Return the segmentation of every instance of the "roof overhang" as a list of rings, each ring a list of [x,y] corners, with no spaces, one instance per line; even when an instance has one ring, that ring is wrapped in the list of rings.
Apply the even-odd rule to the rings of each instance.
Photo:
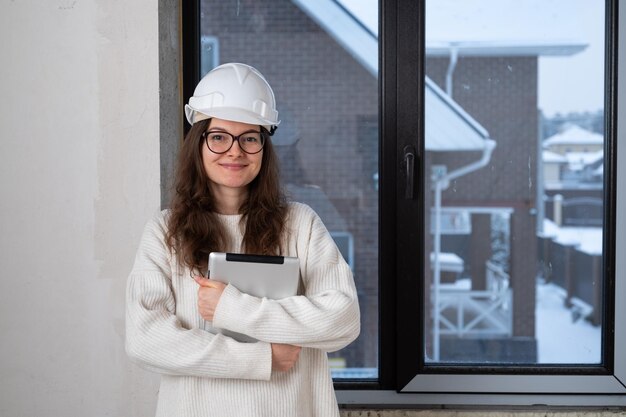
[[[507,41],[466,41],[458,42],[438,41],[428,42],[425,46],[427,56],[449,56],[452,50],[456,50],[457,56],[474,57],[499,56],[568,56],[576,54],[587,48],[588,44],[581,41],[570,40],[556,41],[509,40]]]
[[[481,125],[435,83],[426,76],[425,83],[425,126],[425,150],[438,152],[447,151],[482,151],[485,147],[489,134],[485,128]]]
[[[427,151],[482,151],[491,145],[488,132],[459,105],[436,85],[431,79],[425,78],[425,130],[425,147]],[[368,29],[358,18],[336,1],[330,0],[291,0],[323,29],[367,70],[375,77],[378,77],[378,40],[377,35]]]

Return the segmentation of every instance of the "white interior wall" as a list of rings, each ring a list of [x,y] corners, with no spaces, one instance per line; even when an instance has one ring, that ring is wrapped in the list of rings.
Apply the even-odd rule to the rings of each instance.
[[[2,274],[0,284],[0,416],[152,416],[156,391],[154,378],[130,365],[123,349],[124,287],[144,223],[159,209],[159,121],[158,6],[156,1],[82,0],[26,1],[0,1],[0,202],[0,254]]]

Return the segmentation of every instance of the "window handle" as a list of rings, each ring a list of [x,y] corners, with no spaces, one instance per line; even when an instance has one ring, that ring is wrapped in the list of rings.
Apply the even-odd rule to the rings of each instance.
[[[408,145],[404,147],[404,162],[406,166],[406,178],[405,199],[413,199],[414,187],[414,173],[415,155],[415,151],[414,146]]]

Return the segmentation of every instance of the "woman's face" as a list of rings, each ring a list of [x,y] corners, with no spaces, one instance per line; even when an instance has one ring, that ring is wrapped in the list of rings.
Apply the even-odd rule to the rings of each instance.
[[[229,150],[221,154],[213,153],[203,140],[202,153],[203,165],[213,191],[217,195],[227,192],[239,191],[245,193],[249,184],[255,179],[261,169],[263,150],[255,154],[249,154],[243,151],[236,140]],[[260,132],[260,126],[212,118],[207,128],[209,132],[219,131],[228,133],[235,137],[247,132]]]

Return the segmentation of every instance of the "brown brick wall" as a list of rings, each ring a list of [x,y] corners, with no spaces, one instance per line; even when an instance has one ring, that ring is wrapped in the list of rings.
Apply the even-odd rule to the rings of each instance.
[[[453,181],[443,195],[443,205],[476,206],[496,206],[513,207],[515,211],[511,218],[511,262],[509,269],[514,296],[514,336],[534,336],[534,310],[536,263],[533,258],[536,252],[535,219],[530,210],[535,207],[537,178],[536,165],[538,126],[537,97],[537,57],[480,57],[480,58],[459,58],[453,77],[453,99],[486,129],[497,144],[488,166]],[[429,164],[443,164],[448,166],[448,172],[481,158],[479,152],[431,154]],[[448,58],[426,58],[425,73],[445,90],[445,76],[448,64]],[[432,193],[427,196],[426,207],[432,206]],[[468,262],[476,264],[484,260],[470,258]]]

